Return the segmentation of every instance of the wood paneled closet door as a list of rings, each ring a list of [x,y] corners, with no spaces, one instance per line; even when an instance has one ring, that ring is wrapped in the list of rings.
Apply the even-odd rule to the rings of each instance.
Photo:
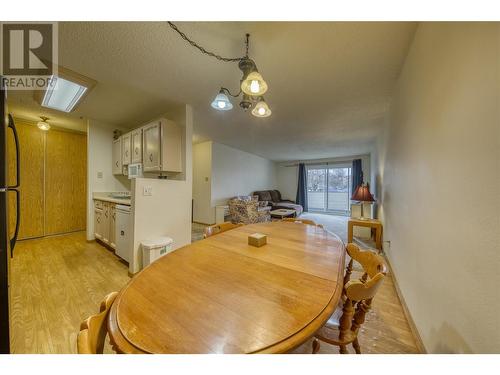
[[[20,159],[21,163],[20,190],[21,195],[20,202],[21,218],[18,238],[23,239],[44,236],[44,132],[39,129],[31,123],[16,119],[16,128],[19,136],[20,144]],[[14,138],[12,132],[8,132],[8,169],[10,184],[14,184],[16,177],[16,162]],[[16,203],[14,193],[9,193],[9,227],[12,233],[14,232],[16,219]]]
[[[50,130],[46,134],[45,187],[45,235],[64,233],[86,229],[86,202],[87,140],[86,135],[77,133],[55,130]]]

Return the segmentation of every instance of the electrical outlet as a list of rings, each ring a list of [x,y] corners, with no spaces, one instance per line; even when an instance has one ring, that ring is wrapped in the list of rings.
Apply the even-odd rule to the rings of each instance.
[[[103,177],[103,172],[102,171],[98,171],[97,173],[97,177],[98,179],[102,179]]]
[[[150,186],[144,186],[143,189],[143,196],[152,196],[152,187]]]

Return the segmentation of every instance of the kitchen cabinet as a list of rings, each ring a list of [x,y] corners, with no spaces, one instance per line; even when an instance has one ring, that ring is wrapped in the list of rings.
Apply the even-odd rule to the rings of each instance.
[[[122,136],[121,135],[122,143],[122,165],[125,166],[131,163],[132,158],[131,149],[131,133],[127,133]]]
[[[110,203],[108,202],[103,202],[103,211],[101,224],[102,236],[101,241],[106,244],[109,245],[110,230]]]
[[[121,137],[113,141],[113,148],[112,152],[113,164],[112,173],[115,175],[122,174],[122,139]]]
[[[109,245],[112,249],[116,249],[116,215],[115,204],[111,203],[109,203]]]
[[[182,172],[181,147],[182,139],[180,127],[172,121],[162,118],[142,127],[143,140],[142,144],[143,150],[143,172]]]
[[[107,202],[99,200],[94,200],[94,234],[95,238],[99,240],[113,249],[117,248],[116,247],[116,224],[115,203]]]
[[[101,240],[103,236],[102,235],[102,224],[101,224],[103,220],[103,208],[102,203],[104,202],[99,201],[95,201],[94,206],[94,234],[95,238]]]
[[[141,163],[142,161],[142,129],[137,129],[133,131],[132,130],[131,134],[132,154],[131,163]]]
[[[161,122],[160,121],[147,125],[143,129],[143,169],[145,172],[150,171],[157,171],[161,170],[160,161],[161,154],[160,156],[161,143],[160,139],[161,135]]]

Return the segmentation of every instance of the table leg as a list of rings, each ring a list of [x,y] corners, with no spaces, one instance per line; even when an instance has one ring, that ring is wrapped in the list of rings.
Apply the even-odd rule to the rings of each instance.
[[[376,230],[376,246],[380,254],[382,251],[382,227],[377,227]]]

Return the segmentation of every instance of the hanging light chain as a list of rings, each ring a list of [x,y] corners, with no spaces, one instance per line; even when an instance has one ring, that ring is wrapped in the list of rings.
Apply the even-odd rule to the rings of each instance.
[[[229,58],[223,57],[207,50],[199,45],[195,42],[190,39],[186,34],[179,30],[177,26],[174,23],[167,21],[170,27],[174,30],[186,41],[191,45],[199,50],[204,54],[208,55],[217,59],[221,61],[230,62],[235,62],[240,61],[248,57],[248,44],[249,34],[246,34],[246,56],[238,58]]]

